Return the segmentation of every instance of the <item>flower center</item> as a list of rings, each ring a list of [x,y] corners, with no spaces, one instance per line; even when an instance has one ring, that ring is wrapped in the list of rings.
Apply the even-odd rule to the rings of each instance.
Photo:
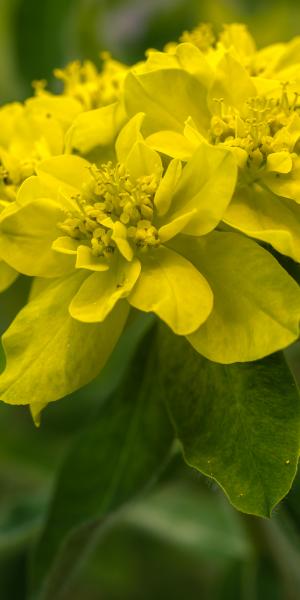
[[[63,82],[63,93],[72,96],[77,99],[88,109],[95,108],[109,104],[116,101],[120,96],[123,80],[125,77],[127,70],[126,66],[112,59],[108,53],[102,53],[103,66],[100,73],[92,62],[86,61],[81,64],[78,60],[71,63],[64,69],[55,69],[54,76]]]
[[[18,187],[22,184],[25,179],[35,173],[35,161],[28,159],[19,160],[13,158],[1,160],[1,154],[0,157],[0,199],[9,202],[15,200]]]
[[[293,152],[295,140],[289,127],[295,115],[299,112],[298,94],[288,94],[286,82],[282,86],[281,98],[254,97],[249,99],[240,112],[233,107],[225,107],[223,99],[215,99],[215,113],[211,120],[211,125],[209,134],[211,143],[216,144],[221,143],[231,147],[239,147],[248,152],[249,158],[255,162],[256,166],[263,166],[269,153],[282,151]]]
[[[89,169],[93,180],[83,188],[81,192],[75,199],[78,206],[78,211],[69,214],[64,222],[59,224],[60,229],[70,237],[86,245],[90,246],[94,255],[109,257],[118,248],[118,239],[125,240],[135,252],[140,251],[145,252],[150,248],[159,246],[160,242],[157,230],[153,224],[154,208],[154,196],[158,186],[157,178],[153,175],[143,176],[134,180],[124,166],[120,164],[114,165],[109,162],[98,168],[94,165]]]

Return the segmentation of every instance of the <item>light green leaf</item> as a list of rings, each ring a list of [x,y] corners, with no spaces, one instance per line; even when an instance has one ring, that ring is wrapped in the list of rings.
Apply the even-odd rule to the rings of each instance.
[[[86,384],[100,372],[113,349],[122,331],[128,312],[126,304],[120,303],[103,324],[91,324],[79,323],[69,315],[68,306],[86,276],[85,272],[77,272],[66,278],[57,279],[42,287],[41,291],[22,309],[3,336],[3,344],[6,356],[6,367],[0,378],[0,399],[10,404],[44,404],[59,399]]]
[[[300,399],[295,383],[282,355],[278,353],[259,362],[226,366],[216,364],[201,357],[182,338],[173,336],[165,329],[161,329],[159,340],[159,355],[166,396],[177,435],[182,445],[184,456],[187,463],[215,481],[221,486],[234,506],[243,512],[268,517],[274,507],[289,491],[297,469],[300,441]]]
[[[148,336],[138,348],[132,364],[132,368],[119,393],[109,400],[94,418],[93,425],[83,432],[70,450],[60,472],[46,525],[35,552],[33,567],[33,585],[34,597],[40,600],[52,600],[62,593],[71,576],[81,563],[84,554],[93,543],[96,531],[98,535],[108,525],[117,511],[143,491],[145,487],[154,481],[165,465],[170,453],[173,435],[162,401],[162,390],[158,390],[153,374],[158,370],[157,354],[151,347],[151,337]]]
[[[236,233],[214,232],[201,239],[182,239],[173,243],[174,248],[179,251],[201,271],[212,288],[214,299],[213,309],[207,321],[188,338],[196,350],[211,360],[223,363],[244,362],[258,359],[287,346],[297,339],[299,335],[300,305],[300,289],[297,284],[268,252],[253,241]]]

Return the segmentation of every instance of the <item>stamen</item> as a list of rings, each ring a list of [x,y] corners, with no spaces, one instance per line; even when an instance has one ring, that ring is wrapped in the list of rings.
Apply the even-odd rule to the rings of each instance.
[[[247,151],[249,158],[247,162],[249,169],[259,169],[265,166],[268,154],[281,151],[294,152],[293,139],[288,130],[288,126],[295,112],[299,111],[298,100],[298,94],[288,93],[288,82],[282,82],[281,98],[270,98],[259,96],[249,98],[240,112],[232,106],[226,106],[222,98],[213,99],[214,114],[211,119],[209,139],[212,144],[222,144],[232,147],[239,147]]]
[[[124,165],[118,164],[114,166],[110,161],[98,168],[94,165],[90,168],[91,182],[82,189],[81,194],[73,198],[78,208],[76,214],[69,213],[64,222],[59,223],[59,227],[64,233],[86,245],[90,246],[94,255],[109,258],[116,250],[117,246],[114,228],[117,222],[125,226],[125,235],[135,250],[145,252],[151,247],[157,247],[160,243],[158,232],[152,222],[154,214],[154,196],[159,182],[154,175],[143,176],[133,181]]]
[[[191,43],[198,47],[202,52],[206,52],[214,46],[216,42],[216,38],[213,31],[212,25],[208,23],[203,23],[191,31],[184,31],[179,40],[182,43],[186,42]]]

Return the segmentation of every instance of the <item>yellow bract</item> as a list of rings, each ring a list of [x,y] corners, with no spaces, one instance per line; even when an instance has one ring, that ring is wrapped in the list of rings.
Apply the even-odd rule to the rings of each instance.
[[[201,27],[190,34],[184,33],[184,43],[174,44],[162,53],[152,51],[143,65],[138,65],[127,77],[125,83],[125,102],[128,113],[133,114],[138,108],[146,114],[143,129],[149,146],[169,157],[187,160],[203,142],[227,148],[232,152],[240,171],[235,192],[223,220],[227,225],[272,245],[279,252],[300,262],[300,231],[296,224],[300,217],[300,169],[300,83],[297,79],[296,40],[280,51],[276,69],[262,76],[257,74],[253,65],[257,63],[259,55],[246,29],[242,26],[234,24],[225,27],[219,38],[214,38],[207,27]],[[281,79],[278,73],[283,73],[283,67],[287,71],[291,68],[296,78]],[[256,213],[255,226],[245,219],[246,209],[249,215]]]
[[[148,51],[146,60],[129,68],[105,55],[101,71],[92,62],[75,63],[54,72],[63,85],[59,96],[47,91],[44,83],[36,84],[36,97],[3,107],[0,112],[0,290],[10,284],[18,272],[36,278],[30,299],[3,336],[7,367],[0,379],[1,398],[8,403],[30,403],[34,418],[47,403],[73,391],[94,377],[104,364],[120,336],[131,307],[157,315],[177,335],[185,335],[196,350],[209,359],[223,363],[255,360],[289,345],[299,337],[300,291],[297,283],[257,240],[268,243],[277,251],[300,262],[300,84],[298,69],[298,40],[259,52],[244,25],[228,24],[218,36],[207,23],[190,32],[184,32],[178,43],[170,43],[163,52]]]

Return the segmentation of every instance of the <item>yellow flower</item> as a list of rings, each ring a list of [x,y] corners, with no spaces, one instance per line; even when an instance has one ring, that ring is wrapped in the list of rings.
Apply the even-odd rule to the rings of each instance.
[[[101,57],[103,63],[100,72],[91,61],[85,61],[81,64],[78,60],[71,63],[64,69],[56,69],[53,74],[63,82],[63,94],[72,97],[81,102],[85,110],[89,110],[114,103],[121,97],[123,82],[128,71],[127,66],[111,58],[110,53],[102,53]]]
[[[228,205],[235,182],[236,168],[230,152],[222,149],[200,149],[182,170],[181,162],[175,159],[164,170],[159,155],[145,144],[139,131],[143,115],[137,115],[122,131],[117,140],[115,161],[96,165],[76,156],[63,155],[43,161],[37,168],[37,175],[27,179],[21,187],[15,202],[1,213],[0,250],[6,261],[20,272],[46,278],[2,338],[7,360],[5,372],[1,376],[2,400],[12,403],[30,403],[37,406],[65,395],[85,383],[96,374],[95,369],[101,369],[122,331],[130,306],[145,312],[154,312],[179,335],[189,335],[200,327],[212,310],[213,298],[210,286],[201,272],[185,257],[171,247],[171,242],[182,236],[205,235],[214,229]],[[89,357],[93,343],[97,349],[98,359]],[[37,377],[41,385],[36,388]]]
[[[94,64],[88,61],[82,65],[78,62],[71,63],[65,70],[55,70],[56,77],[64,81],[63,94],[55,95],[46,90],[46,82],[34,82],[36,96],[27,100],[24,104],[12,103],[0,108],[0,210],[15,199],[18,189],[25,179],[36,173],[37,165],[46,158],[68,152],[85,153],[86,148],[80,149],[80,132],[82,124],[89,120],[89,115],[85,116],[85,111],[95,107],[103,107],[93,114],[93,128],[97,129],[97,120],[102,126],[97,131],[97,141],[99,137],[106,148],[111,144],[124,121],[124,113],[120,102],[116,102],[121,94],[123,81],[128,68],[115,61],[106,53],[103,57],[103,69],[98,72]],[[0,292],[7,288],[17,276],[16,271],[0,260]],[[105,127],[106,137],[103,135],[103,124]],[[75,135],[72,128],[75,124]]]
[[[30,98],[25,104],[17,103],[8,104],[0,109],[0,210],[4,209],[9,203],[15,200],[18,189],[24,180],[35,173],[36,167],[39,162],[52,155],[61,154],[64,149],[64,135],[66,130],[80,111],[81,107],[74,99],[61,97]],[[16,271],[0,260],[0,291],[6,289],[14,280],[17,276]]]
[[[176,63],[167,65],[165,56],[156,55],[155,66],[151,57],[143,68],[139,67],[129,74],[125,83],[125,102],[128,113],[132,115],[138,108],[146,113],[144,129],[147,143],[153,148],[171,157],[187,160],[202,142],[229,148],[235,157],[240,170],[235,194],[224,218],[226,224],[255,238],[270,243],[278,251],[300,262],[300,143],[300,121],[297,85],[282,84],[278,81],[251,77],[244,66],[237,58],[238,37],[232,28],[225,33],[215,52],[219,59],[214,66],[207,61],[207,56],[191,43],[179,44],[176,48]],[[244,39],[241,55],[252,56],[250,45]]]

